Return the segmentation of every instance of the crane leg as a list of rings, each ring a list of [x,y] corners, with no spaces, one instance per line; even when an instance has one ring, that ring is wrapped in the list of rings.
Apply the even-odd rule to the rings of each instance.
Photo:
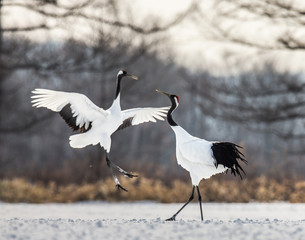
[[[112,162],[109,158],[109,156],[107,152],[106,154],[106,159],[108,167],[113,168],[115,168],[122,173],[127,177],[131,178],[136,177],[138,177],[138,175],[133,174],[129,173],[118,166]]]
[[[106,155],[106,159],[107,165],[110,169],[113,177],[116,183],[116,187],[119,189],[121,189],[127,192],[129,192],[125,188],[121,186],[119,181],[113,170],[113,168],[116,168],[117,169],[126,176],[130,178],[137,177],[137,175],[131,174],[127,172],[118,166],[113,163],[109,158],[109,154],[107,151]]]
[[[176,213],[170,218],[166,219],[166,221],[174,221],[177,219],[175,219],[176,217],[187,204],[193,200],[194,196],[194,192],[195,186],[193,186],[192,191],[192,193],[189,199]]]
[[[120,183],[118,179],[114,173],[113,171],[113,167],[112,163],[109,158],[108,153],[106,153],[106,158],[107,166],[109,167],[113,177],[116,183],[116,187],[119,189],[121,189],[127,192],[128,192],[127,189],[126,189],[120,185]]]
[[[137,177],[139,176],[134,174],[129,173],[118,166],[109,160],[111,165],[116,168],[122,173],[126,176],[130,178]]]
[[[199,190],[199,186],[196,186],[198,195],[198,199],[200,208],[201,217],[201,221],[203,221],[203,217],[202,206],[202,202],[201,195]]]

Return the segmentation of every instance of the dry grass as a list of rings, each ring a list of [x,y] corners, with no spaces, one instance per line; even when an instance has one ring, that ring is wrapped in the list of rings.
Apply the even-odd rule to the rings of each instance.
[[[63,186],[59,186],[52,182],[48,184],[36,183],[32,183],[20,178],[10,180],[6,179],[0,181],[0,200],[7,202],[26,202],[35,203],[58,202],[72,202],[88,200],[127,201],[148,200],[152,200],[160,202],[184,202],[188,199],[192,187],[190,182],[183,182],[179,180],[174,180],[169,186],[160,181],[141,177],[137,179],[120,178],[121,184],[129,190],[129,192],[118,191],[114,186],[113,178],[109,178],[103,181],[99,181],[95,183],[85,183],[80,185],[70,184]],[[305,202],[305,181],[285,181],[279,182],[275,180],[264,177],[260,177],[252,180],[244,180],[242,181],[234,179],[222,179],[214,178],[201,182],[200,187],[203,201],[210,202],[245,202],[254,201],[265,202],[274,201]]]

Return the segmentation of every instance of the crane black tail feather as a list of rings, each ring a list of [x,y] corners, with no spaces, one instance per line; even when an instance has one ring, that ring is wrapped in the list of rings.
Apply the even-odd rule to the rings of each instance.
[[[243,148],[242,147],[236,144],[228,142],[214,142],[211,147],[215,161],[215,167],[217,168],[219,164],[220,164],[228,168],[226,172],[230,171],[231,169],[231,174],[235,175],[234,176],[238,175],[242,180],[242,172],[245,176],[246,174],[242,167],[240,166],[239,161],[243,162],[247,164],[247,160],[246,160],[244,155],[240,152],[239,148]]]

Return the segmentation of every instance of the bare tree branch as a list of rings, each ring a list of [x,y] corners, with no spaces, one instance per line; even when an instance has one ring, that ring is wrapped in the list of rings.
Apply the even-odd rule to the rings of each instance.
[[[52,113],[47,113],[45,115],[33,118],[26,122],[18,125],[2,127],[0,129],[0,134],[14,134],[23,132],[28,131],[39,124],[42,124],[49,119],[55,115]]]
[[[305,139],[305,85],[300,75],[285,73],[278,73],[273,69],[272,65],[266,65],[263,69],[254,71],[250,73],[246,72],[237,77],[214,77],[206,73],[193,77],[189,77],[188,85],[192,93],[198,96],[197,104],[205,116],[211,116],[211,117],[244,124],[253,130],[261,128],[271,132],[282,138],[297,139]]]
[[[166,31],[172,27],[180,23],[197,9],[197,4],[195,1],[191,4],[190,4],[189,8],[178,14],[170,21],[167,23],[162,25],[159,23],[153,23],[153,26],[143,26],[137,25],[133,23],[123,21],[115,20],[110,20],[101,16],[96,16],[82,11],[84,8],[89,7],[94,3],[94,0],[90,0],[83,3],[74,5],[70,7],[60,5],[56,5],[56,9],[51,11],[44,7],[44,5],[36,5],[32,3],[8,3],[4,5],[5,7],[12,6],[16,6],[21,7],[30,11],[41,14],[42,16],[54,18],[59,19],[71,17],[83,18],[89,21],[93,21],[104,24],[114,26],[121,28],[126,28],[131,30],[140,34],[151,34]],[[23,29],[22,31],[28,31],[35,30],[39,28],[48,28],[44,23],[36,27],[32,26]],[[18,27],[4,30],[7,31],[17,31]]]
[[[25,32],[38,30],[45,29],[50,29],[50,27],[45,24],[41,24],[39,25],[23,27],[16,27],[6,28],[2,28],[2,32],[15,32],[13,33],[20,32]]]
[[[215,1],[215,8],[217,19],[209,19],[205,17],[205,13],[200,10],[197,11],[201,18],[204,18],[211,28],[213,28],[214,33],[211,38],[217,41],[226,41],[246,46],[263,50],[283,50],[287,49],[292,50],[305,50],[305,42],[302,37],[298,36],[296,33],[300,32],[304,29],[305,23],[305,9],[302,8],[295,5],[291,1],[271,0],[266,1],[262,0],[253,1],[249,0],[241,1],[224,0],[220,1]],[[237,29],[246,22],[252,22],[254,21],[270,25],[272,24],[282,33],[277,36],[274,36],[274,44],[268,44],[260,40],[264,36],[260,36],[255,39],[248,39],[240,34],[237,35],[235,30]],[[229,19],[235,23],[229,27],[227,25],[223,25],[222,22]],[[229,10],[223,7],[223,3],[229,4]],[[247,15],[241,13],[242,10],[248,13]],[[256,16],[256,19],[253,19],[252,15]]]

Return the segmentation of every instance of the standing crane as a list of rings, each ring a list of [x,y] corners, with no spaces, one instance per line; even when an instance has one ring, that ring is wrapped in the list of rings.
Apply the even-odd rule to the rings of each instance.
[[[212,142],[192,136],[175,122],[172,117],[172,113],[179,106],[179,97],[159,90],[155,90],[158,92],[168,96],[171,101],[172,105],[167,114],[167,118],[168,122],[175,134],[176,138],[176,156],[178,164],[180,165],[189,172],[193,186],[191,195],[188,201],[170,218],[166,221],[175,221],[177,216],[187,204],[193,200],[195,188],[197,189],[199,205],[200,206],[201,220],[203,220],[201,197],[198,185],[202,179],[207,179],[216,174],[231,170],[232,174],[240,176],[242,178],[241,172],[245,174],[245,173],[238,161],[247,163],[243,155],[239,150],[241,147],[233,143],[227,142]]]
[[[97,106],[85,95],[78,93],[56,91],[45,89],[36,89],[31,92],[35,95],[31,96],[33,107],[44,107],[56,112],[58,112],[65,121],[77,134],[70,136],[70,146],[73,148],[82,148],[91,145],[95,145],[99,143],[102,148],[106,151],[106,157],[107,165],[110,169],[118,189],[127,190],[121,186],[119,181],[113,171],[113,168],[117,169],[126,176],[130,178],[137,176],[127,172],[115,164],[109,159],[109,155],[111,146],[111,135],[115,132],[130,126],[137,125],[146,122],[156,122],[156,119],[163,120],[169,107],[153,108],[136,108],[124,110],[121,110],[120,99],[121,80],[125,77],[131,78],[137,81],[137,77],[128,73],[124,70],[120,70],[117,75],[116,91],[114,100],[110,108],[106,110]]]

